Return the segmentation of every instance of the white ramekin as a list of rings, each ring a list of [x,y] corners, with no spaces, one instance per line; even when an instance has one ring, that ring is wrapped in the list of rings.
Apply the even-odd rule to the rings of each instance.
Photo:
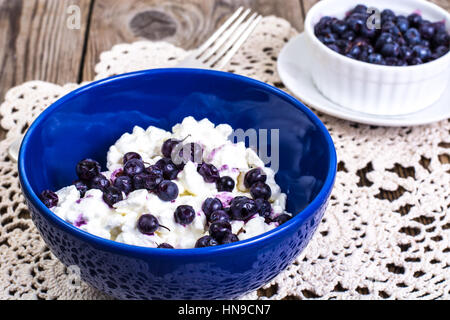
[[[312,78],[318,89],[330,100],[342,106],[356,111],[380,115],[396,115],[412,113],[431,105],[439,99],[447,88],[450,75],[450,52],[436,60],[421,65],[400,67],[375,65],[352,59],[333,51],[320,42],[314,34],[314,25],[324,16],[343,18],[347,12],[359,3],[382,10],[388,8],[399,14],[408,15],[414,12],[420,12],[423,18],[433,22],[446,20],[446,29],[450,31],[450,14],[436,5],[424,0],[322,0],[312,7],[308,13],[305,22],[305,31],[309,50],[311,50],[312,62]]]

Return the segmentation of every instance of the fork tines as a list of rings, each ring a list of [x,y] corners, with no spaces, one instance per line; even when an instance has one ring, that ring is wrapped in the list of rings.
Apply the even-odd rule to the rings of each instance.
[[[240,6],[233,14],[206,42],[195,51],[195,59],[211,68],[222,69],[242,45],[249,36],[259,22],[262,17],[256,13],[251,14],[251,9],[244,10],[244,8]]]

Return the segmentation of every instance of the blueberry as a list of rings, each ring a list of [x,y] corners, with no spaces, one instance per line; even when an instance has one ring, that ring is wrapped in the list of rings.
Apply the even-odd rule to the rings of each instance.
[[[257,213],[257,207],[255,201],[249,198],[245,197],[236,197],[231,201],[230,206],[230,210],[231,216],[233,220],[246,220],[251,217],[255,214]]]
[[[353,41],[356,37],[356,35],[352,30],[348,30],[341,35],[341,39],[348,41]]]
[[[388,9],[384,9],[381,13],[381,16],[382,22],[392,21],[395,20],[396,16],[394,12],[392,10]]]
[[[414,13],[408,16],[408,20],[411,26],[416,27],[420,26],[420,25],[422,21],[422,17],[418,14],[416,13]]]
[[[341,49],[335,44],[329,44],[331,45],[327,45],[327,47],[336,52],[339,53],[341,52]]]
[[[43,190],[39,196],[39,199],[43,202],[46,207],[51,208],[58,205],[58,197],[56,193],[50,190],[44,190],[44,192]]]
[[[227,176],[222,176],[224,177],[220,177],[218,181],[217,179],[216,186],[218,191],[221,192],[225,191],[226,192],[232,192],[235,186],[235,182],[231,177]]]
[[[129,160],[133,159],[142,160],[142,158],[138,153],[134,152],[130,152],[126,153],[123,157],[123,164],[126,164]]]
[[[149,235],[153,234],[159,227],[160,226],[158,221],[156,217],[150,214],[144,214],[139,217],[137,224],[137,227],[140,232],[144,234]]]
[[[114,186],[126,194],[128,194],[133,191],[133,179],[128,176],[118,176],[114,181]]]
[[[155,190],[158,186],[163,180],[161,176],[153,174],[150,174],[143,172],[132,177],[133,185],[134,190],[145,189],[151,191]]]
[[[362,51],[361,52],[361,47],[358,45],[353,45],[353,46],[349,48],[348,53],[347,51],[346,55],[351,58],[358,59]]]
[[[221,244],[227,244],[239,241],[239,240],[238,236],[232,233],[227,233],[223,238],[222,237]]]
[[[161,168],[155,164],[156,165],[152,165],[146,168],[146,170],[145,170],[147,174],[163,177],[163,172],[162,168]]]
[[[103,200],[111,207],[116,203],[123,200],[123,196],[121,191],[117,188],[113,186],[109,186],[106,190],[103,191]]]
[[[391,66],[399,66],[400,63],[399,59],[398,59],[394,57],[386,57],[385,60],[386,65]]]
[[[340,34],[344,33],[347,29],[347,25],[344,21],[338,20],[337,21],[331,24],[331,29],[334,33],[339,34]]]
[[[197,169],[198,173],[202,176],[205,182],[212,183],[216,182],[220,177],[218,169],[213,165],[204,162],[198,166]]]
[[[413,57],[412,59],[408,60],[409,65],[416,65],[423,64],[423,63],[422,59],[421,59],[417,57]]]
[[[86,183],[85,182],[81,180],[78,180],[73,183],[73,184],[80,193],[80,197],[84,197],[87,190],[89,189]]]
[[[228,223],[231,219],[228,213],[224,210],[215,210],[208,218],[208,222],[212,223],[220,221],[228,221]]]
[[[267,178],[267,176],[261,168],[255,168],[250,170],[245,174],[244,179],[244,184],[246,188],[250,188],[254,183],[259,182],[265,182]]]
[[[424,60],[430,57],[431,56],[431,52],[430,49],[424,46],[419,45],[415,45],[412,50],[413,52],[413,56],[416,57],[421,58],[419,59]]]
[[[434,53],[436,56],[438,58],[448,53],[449,52],[449,48],[445,46],[440,46],[436,48]]]
[[[384,64],[384,60],[382,55],[378,53],[373,53],[368,56],[368,62],[373,64],[377,64],[381,65]]]
[[[400,47],[400,55],[399,55],[402,59],[407,61],[408,60],[412,57],[413,51],[412,53],[412,49],[407,46],[404,46]]]
[[[158,245],[157,248],[172,249],[173,249],[175,248],[171,245],[167,243],[162,243]]]
[[[270,188],[266,183],[260,182],[256,182],[258,183],[253,184],[251,188],[250,189],[250,193],[254,199],[258,199],[261,198],[267,200],[271,197],[272,193]]]
[[[76,168],[76,172],[79,178],[82,180],[88,181],[100,173],[101,169],[101,168],[100,164],[96,161],[91,159],[84,159],[77,164]]]
[[[174,182],[167,180],[163,180],[159,185],[156,192],[159,198],[164,201],[171,201],[176,199],[178,195],[178,187]]]
[[[224,238],[224,236],[231,232],[232,228],[230,223],[227,221],[218,221],[212,223],[209,228],[209,232],[210,236],[211,236],[219,242]]]
[[[375,38],[377,34],[377,31],[374,27],[373,29],[369,28],[365,25],[361,28],[361,30],[360,32],[362,36],[366,38],[371,39]]]
[[[347,21],[348,28],[355,33],[359,33],[362,29],[365,24],[365,19],[362,17],[357,16],[355,15],[351,15]]]
[[[401,33],[399,29],[396,24],[392,21],[387,21],[389,22],[384,23],[382,27],[382,32],[391,34],[395,37],[397,37],[401,35]]]
[[[410,45],[414,45],[420,43],[421,39],[421,38],[420,34],[418,30],[414,28],[410,28],[405,34],[404,37],[408,43]]]
[[[396,25],[401,32],[404,33],[409,29],[409,22],[407,18],[403,16],[398,16],[397,18]]]
[[[389,33],[382,33],[378,38],[375,43],[375,46],[376,50],[380,50],[384,45],[388,43],[392,43],[394,40],[393,36]]]
[[[268,217],[270,216],[272,212],[272,208],[270,202],[264,199],[260,198],[259,198],[255,200],[255,202],[257,209],[258,214],[263,217]]]
[[[179,145],[181,141],[180,140],[172,139],[167,139],[163,144],[161,148],[161,151],[164,157],[169,158],[171,158],[172,154],[172,150],[173,151],[175,147]]]
[[[450,37],[448,33],[444,32],[439,32],[435,34],[432,41],[433,41],[433,43],[436,47],[439,46],[444,46],[448,47],[450,44]]]
[[[197,248],[215,246],[219,244],[213,237],[209,236],[203,236],[196,241],[195,248]]]
[[[164,179],[169,180],[174,180],[178,177],[177,176],[180,171],[178,167],[168,158],[162,158],[154,165],[158,168],[160,168],[163,174]]]
[[[135,159],[131,159],[127,161],[124,166],[124,173],[129,176],[132,177],[145,171],[145,167],[143,162],[141,161],[143,160]]]
[[[104,190],[110,186],[110,181],[102,174],[98,174],[89,181],[89,185],[90,189],[98,189],[103,191]]]
[[[195,211],[192,206],[188,205],[181,205],[176,208],[176,209],[174,213],[174,218],[177,223],[183,225],[187,225],[191,223],[192,223],[195,217]]]
[[[334,44],[336,41],[336,36],[332,33],[327,33],[326,35],[320,36],[319,35],[319,40],[323,43],[327,45],[332,44]]]
[[[367,6],[361,4],[357,4],[359,5],[356,5],[354,9],[353,8],[352,13],[356,13],[367,14],[367,10],[368,10]]]
[[[222,202],[219,199],[215,198],[206,198],[202,205],[202,210],[206,216],[207,217],[208,217],[214,212],[218,210],[222,210],[223,208]]]
[[[429,48],[430,46],[430,41],[426,40],[427,39],[422,39],[419,44],[419,45]]]
[[[398,56],[400,52],[400,46],[395,42],[391,43],[386,43],[381,49],[381,54],[385,57],[394,57],[394,58]]]
[[[423,39],[432,39],[435,33],[435,26],[431,23],[425,23],[420,26],[419,31]]]
[[[440,21],[438,22],[434,22],[433,25],[435,29],[436,34],[437,33],[442,33],[440,32],[444,33],[446,32],[445,21]]]
[[[291,216],[286,214],[281,214],[279,215],[273,219],[273,222],[276,222],[280,224],[280,225],[291,219]]]

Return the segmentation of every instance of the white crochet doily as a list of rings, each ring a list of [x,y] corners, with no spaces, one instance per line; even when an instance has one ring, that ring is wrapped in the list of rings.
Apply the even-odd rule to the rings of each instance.
[[[291,266],[263,288],[244,297],[250,299],[302,299],[306,298],[341,299],[450,299],[450,164],[448,164],[450,143],[450,120],[424,126],[401,128],[386,128],[361,125],[318,114],[331,133],[336,146],[339,164],[336,183],[329,207],[315,235],[305,250]],[[74,84],[60,86],[44,82],[32,81],[9,90],[1,107],[2,125],[7,131],[6,139],[0,142],[1,205],[0,214],[0,299],[36,298],[45,299],[99,299],[108,297],[76,279],[51,253],[42,240],[32,222],[19,187],[16,164],[8,159],[7,150],[9,144],[22,134],[40,112],[58,98],[79,86]],[[267,16],[229,64],[226,70],[255,78],[284,89],[276,70],[276,59],[281,48],[296,32],[285,20]],[[189,53],[168,43],[137,42],[130,44],[121,44],[102,54],[96,69],[98,79],[129,71],[174,65]],[[384,199],[379,195],[392,193],[391,200]],[[407,174],[396,174],[402,167]]]

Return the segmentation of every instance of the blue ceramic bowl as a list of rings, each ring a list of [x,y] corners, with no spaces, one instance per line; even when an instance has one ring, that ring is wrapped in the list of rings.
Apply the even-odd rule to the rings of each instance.
[[[325,127],[315,115],[299,101],[274,87],[252,79],[228,73],[194,69],[157,69],[121,75],[92,83],[70,93],[56,102],[41,114],[28,130],[21,147],[19,158],[19,178],[34,222],[51,251],[66,265],[76,265],[80,268],[82,279],[94,287],[116,298],[131,299],[226,299],[236,297],[258,288],[268,282],[288,266],[306,246],[322,218],[333,186],[336,170],[336,156],[333,143]],[[172,250],[132,246],[104,239],[87,233],[63,221],[44,206],[37,196],[44,189],[56,190],[71,183],[76,179],[75,166],[78,161],[87,157],[97,159],[105,166],[108,148],[125,132],[130,132],[135,125],[146,127],[153,125],[167,130],[187,116],[192,116],[199,120],[205,117],[217,124],[228,123],[234,128],[279,129],[280,145],[280,166],[277,181],[288,196],[287,210],[296,216],[274,230],[253,238],[232,244],[206,248]]]

